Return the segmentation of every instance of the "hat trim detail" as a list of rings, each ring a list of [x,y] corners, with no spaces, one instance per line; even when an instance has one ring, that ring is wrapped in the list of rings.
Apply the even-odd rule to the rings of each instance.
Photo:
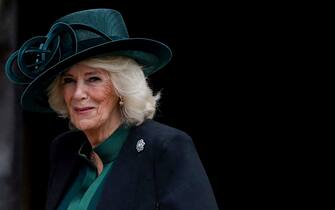
[[[78,53],[78,39],[75,30],[85,30],[93,33],[97,35],[105,41],[111,41],[121,39],[118,36],[110,37],[104,33],[88,25],[77,23],[70,24],[59,22],[52,26],[47,36],[37,36],[30,39],[23,44],[21,48],[12,54],[8,59],[5,66],[5,72],[7,76],[13,83],[21,85],[29,84],[32,81],[52,64],[59,62],[64,58],[64,55],[70,56]],[[67,36],[67,35],[71,37],[72,52],[62,52],[60,47],[61,37]],[[17,66],[17,71],[13,65],[16,60]],[[27,63],[27,60],[33,60],[33,63]]]

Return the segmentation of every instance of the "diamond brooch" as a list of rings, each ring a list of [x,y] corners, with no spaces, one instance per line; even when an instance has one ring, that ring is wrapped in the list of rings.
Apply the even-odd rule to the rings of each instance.
[[[140,152],[144,149],[145,143],[143,139],[141,139],[137,141],[136,148],[137,151]]]

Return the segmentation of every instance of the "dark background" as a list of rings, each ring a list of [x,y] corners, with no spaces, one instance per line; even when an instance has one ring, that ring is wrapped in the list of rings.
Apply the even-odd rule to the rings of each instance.
[[[73,0],[43,1],[32,0],[28,1],[20,0],[18,6],[18,46],[33,36],[45,35],[54,21],[65,14],[83,9],[104,7],[116,9],[122,13],[126,23],[131,37],[145,37],[159,40],[171,47],[173,54],[172,62],[162,70],[151,76],[150,84],[155,91],[162,90],[162,98],[156,120],[184,130],[192,136],[195,144],[213,187],[217,201],[221,210],[225,202],[225,209],[236,209],[247,201],[239,202],[239,197],[247,192],[242,183],[246,183],[244,173],[250,173],[244,166],[248,160],[241,156],[248,146],[248,140],[244,139],[249,130],[244,128],[240,130],[241,126],[248,123],[246,104],[248,93],[243,82],[248,77],[237,58],[240,53],[241,43],[237,38],[241,35],[235,31],[235,27],[240,27],[232,22],[240,18],[231,12],[224,14],[225,11],[229,11],[229,6],[219,12],[215,5],[210,2],[199,4],[195,3],[181,5],[179,1],[133,1],[117,0],[111,1],[95,0],[77,1]],[[24,111],[19,106],[16,111],[22,114],[21,125],[24,132],[20,135],[25,139],[21,149],[23,162],[22,177],[22,197],[25,208],[34,210],[43,209],[46,188],[48,169],[48,151],[51,140],[56,136],[67,129],[67,122],[57,118],[55,114],[41,114]],[[18,96],[23,89],[16,88]]]

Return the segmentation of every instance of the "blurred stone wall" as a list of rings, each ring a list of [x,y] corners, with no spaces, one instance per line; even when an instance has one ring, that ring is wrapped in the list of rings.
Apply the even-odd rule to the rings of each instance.
[[[20,163],[17,156],[16,150],[15,123],[15,107],[14,100],[15,90],[13,85],[9,83],[4,73],[4,62],[10,51],[14,48],[16,40],[16,0],[0,0],[0,75],[0,187],[0,210],[18,210],[20,204],[19,199],[20,189],[18,189],[20,176],[16,169]]]

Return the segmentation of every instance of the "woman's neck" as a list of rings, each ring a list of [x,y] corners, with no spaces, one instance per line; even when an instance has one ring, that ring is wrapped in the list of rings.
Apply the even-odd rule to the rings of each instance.
[[[121,120],[117,121],[111,120],[111,122],[107,125],[92,129],[83,131],[88,139],[92,146],[92,148],[94,148],[103,142],[110,136],[114,133],[121,124],[122,123]]]

